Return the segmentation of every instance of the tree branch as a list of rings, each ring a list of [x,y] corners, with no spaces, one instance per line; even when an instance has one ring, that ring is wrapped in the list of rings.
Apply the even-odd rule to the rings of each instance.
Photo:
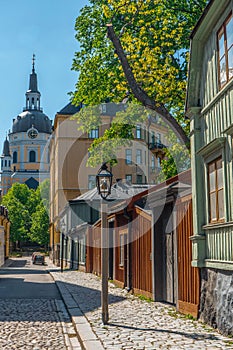
[[[163,104],[157,102],[150,98],[146,92],[140,87],[136,81],[133,73],[126,56],[120,41],[115,32],[112,24],[107,24],[107,31],[108,37],[111,41],[114,47],[122,66],[125,76],[135,98],[144,105],[144,106],[157,112],[161,117],[172,129],[176,135],[184,144],[189,145],[189,139],[182,128],[172,115],[168,111]]]

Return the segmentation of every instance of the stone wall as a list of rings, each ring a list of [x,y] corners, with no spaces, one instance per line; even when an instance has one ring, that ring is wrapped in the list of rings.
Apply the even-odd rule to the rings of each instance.
[[[222,334],[227,335],[233,335],[233,271],[226,271],[203,268],[201,271],[201,289],[200,312],[200,320],[206,323],[219,330]]]

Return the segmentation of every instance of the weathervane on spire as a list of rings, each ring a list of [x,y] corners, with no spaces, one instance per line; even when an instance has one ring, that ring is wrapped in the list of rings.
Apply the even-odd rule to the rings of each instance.
[[[32,63],[32,72],[35,73],[35,54],[33,54]]]

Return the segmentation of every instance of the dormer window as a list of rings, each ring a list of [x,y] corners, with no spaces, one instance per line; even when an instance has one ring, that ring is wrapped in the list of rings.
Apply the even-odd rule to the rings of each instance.
[[[232,12],[227,18],[219,30],[217,35],[218,43],[218,61],[219,81],[219,88],[221,89],[233,76],[233,21]]]

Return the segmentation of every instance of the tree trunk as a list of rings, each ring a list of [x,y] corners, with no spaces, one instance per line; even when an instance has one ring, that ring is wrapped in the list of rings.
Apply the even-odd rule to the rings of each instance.
[[[120,40],[115,33],[114,29],[112,24],[107,24],[107,31],[108,37],[111,41],[115,49],[122,66],[125,76],[130,87],[135,97],[140,102],[146,107],[157,112],[160,116],[172,129],[178,138],[185,144],[189,147],[189,139],[182,128],[172,115],[168,111],[163,104],[157,102],[150,98],[146,92],[138,85],[136,81],[131,68],[129,64],[120,41]]]

